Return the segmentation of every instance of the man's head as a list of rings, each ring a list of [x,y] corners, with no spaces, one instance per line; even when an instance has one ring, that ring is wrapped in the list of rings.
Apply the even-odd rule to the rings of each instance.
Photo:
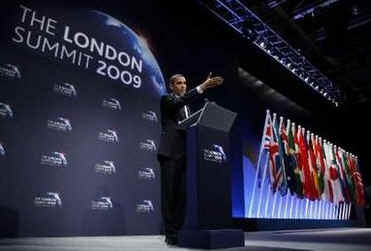
[[[183,96],[186,93],[187,89],[186,81],[185,77],[181,74],[176,74],[172,76],[171,76],[169,80],[169,87],[173,93],[179,96]]]

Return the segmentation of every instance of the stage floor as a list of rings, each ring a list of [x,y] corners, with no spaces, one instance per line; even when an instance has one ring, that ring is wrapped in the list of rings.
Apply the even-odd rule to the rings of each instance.
[[[371,244],[371,228],[335,228],[330,229],[287,230],[279,231],[272,231],[250,232],[245,233],[245,247],[225,249],[217,249],[219,250],[238,251],[247,250],[266,251],[270,250],[274,251],[289,250],[313,250],[336,251],[353,251],[370,250]],[[0,239],[0,251],[120,251],[126,250],[131,251],[193,250],[197,249],[190,249],[168,246],[163,242],[164,236],[122,236],[106,237],[102,236],[98,237],[57,237]]]

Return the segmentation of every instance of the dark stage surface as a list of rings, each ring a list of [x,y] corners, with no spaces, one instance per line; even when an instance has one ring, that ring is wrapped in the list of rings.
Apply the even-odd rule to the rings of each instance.
[[[217,249],[224,250],[236,251],[243,250],[256,250],[260,251],[273,250],[324,250],[328,251],[369,250],[371,242],[371,229],[367,228],[339,228],[335,229],[315,229],[283,231],[246,232],[245,237],[245,247],[241,248]],[[98,251],[116,251],[120,250],[140,251],[175,250],[197,250],[166,246],[163,241],[163,236],[155,235],[151,236],[135,236],[95,237],[74,237],[52,238],[26,238],[4,239],[0,239],[0,250],[13,251],[79,251],[87,250]]]

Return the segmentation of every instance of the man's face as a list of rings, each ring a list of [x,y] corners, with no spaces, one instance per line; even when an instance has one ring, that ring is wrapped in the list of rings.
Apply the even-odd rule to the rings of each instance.
[[[183,96],[186,92],[187,85],[186,84],[186,79],[183,77],[177,77],[173,83],[170,87],[170,88],[173,92],[175,94],[179,96]]]

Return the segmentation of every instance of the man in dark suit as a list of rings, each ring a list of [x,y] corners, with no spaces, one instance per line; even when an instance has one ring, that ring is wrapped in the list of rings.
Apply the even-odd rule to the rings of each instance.
[[[167,244],[173,245],[177,245],[177,234],[184,222],[185,214],[185,193],[186,189],[185,176],[186,172],[185,141],[185,131],[180,129],[178,122],[187,118],[191,114],[188,105],[198,99],[207,89],[215,87],[222,84],[224,78],[218,77],[211,77],[211,72],[206,80],[201,84],[195,88],[187,92],[186,78],[180,74],[176,74],[171,77],[169,81],[169,86],[171,93],[162,97],[161,102],[161,120],[162,130],[160,144],[158,152],[158,158],[161,168],[161,197],[162,214],[165,230],[165,240]]]

